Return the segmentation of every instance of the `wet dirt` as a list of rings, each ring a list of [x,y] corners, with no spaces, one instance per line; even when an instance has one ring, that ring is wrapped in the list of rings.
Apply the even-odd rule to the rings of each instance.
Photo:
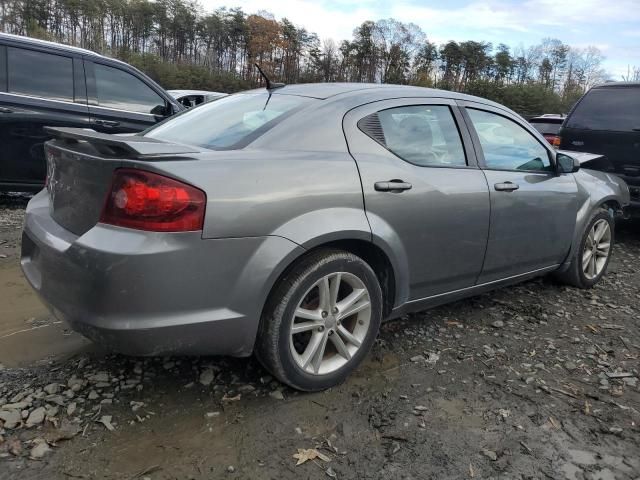
[[[302,394],[279,385],[252,359],[208,358],[136,358],[103,354],[69,332],[45,312],[23,282],[17,266],[22,207],[8,208],[0,204],[0,252],[11,252],[0,263],[0,282],[5,302],[0,303],[0,333],[29,328],[29,319],[51,325],[13,335],[10,343],[0,343],[0,405],[24,394],[33,399],[28,411],[39,405],[61,407],[39,426],[7,428],[0,435],[0,479],[349,479],[499,478],[504,479],[640,479],[640,392],[638,384],[640,347],[640,223],[619,224],[617,249],[606,279],[593,290],[583,291],[559,285],[549,279],[539,279],[384,324],[370,357],[344,384],[322,393]],[[315,459],[298,466],[293,456],[298,449],[317,448],[329,461]],[[28,457],[38,438],[48,438],[52,451],[35,460]],[[69,441],[47,436],[74,425]],[[213,371],[212,383],[203,385],[199,380],[205,371]],[[111,415],[112,431],[97,421]],[[49,394],[51,382],[61,385],[59,394]],[[23,452],[9,453],[18,441]],[[21,359],[19,351],[37,351]],[[72,402],[76,411],[67,413]]]

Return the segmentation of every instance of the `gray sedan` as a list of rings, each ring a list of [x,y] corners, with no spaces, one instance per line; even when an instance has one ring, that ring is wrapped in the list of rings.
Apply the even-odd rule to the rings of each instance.
[[[381,321],[549,273],[579,288],[590,288],[604,276],[614,243],[614,217],[629,201],[628,187],[619,177],[581,167],[579,159],[555,151],[534,128],[507,108],[483,99],[450,92],[411,87],[353,84],[290,85],[232,95],[171,118],[141,135],[124,137],[71,128],[50,128],[56,138],[47,145],[48,186],[28,204],[22,247],[22,271],[56,315],[96,342],[128,354],[212,354],[247,356],[255,352],[266,368],[284,382],[300,390],[320,390],[339,383],[364,359],[375,340]]]

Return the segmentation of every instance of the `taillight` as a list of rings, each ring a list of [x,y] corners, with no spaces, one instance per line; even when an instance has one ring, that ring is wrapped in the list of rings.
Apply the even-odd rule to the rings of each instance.
[[[551,144],[554,148],[558,149],[560,147],[561,141],[561,137],[559,136],[555,136],[552,141]]]
[[[111,189],[108,195],[101,215],[100,222],[113,225],[149,231],[168,232],[197,231],[203,228],[206,199],[204,192],[192,186],[168,177],[142,170],[132,169],[117,169],[114,173]]]

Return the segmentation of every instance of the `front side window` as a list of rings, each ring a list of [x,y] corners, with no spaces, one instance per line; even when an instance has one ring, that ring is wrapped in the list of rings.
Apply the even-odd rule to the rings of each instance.
[[[406,161],[419,166],[466,166],[466,160],[461,138],[449,106],[435,105],[413,105],[386,109],[364,118],[359,124],[360,128],[394,154]],[[370,128],[373,123],[377,124],[375,129],[379,134],[370,134]],[[381,136],[378,129],[382,131]]]
[[[284,119],[287,115],[315,100],[304,96],[265,93],[231,95],[184,112],[148,130],[145,136],[167,141],[209,148],[214,150],[235,148],[249,143]]]
[[[7,47],[8,71],[8,92],[45,98],[72,102],[74,97],[73,74],[73,60],[69,57],[19,48]]]
[[[163,114],[165,109],[165,100],[142,81],[131,74],[119,69],[99,64],[94,64],[97,98],[99,106],[134,112],[150,114]]]
[[[553,171],[548,152],[534,136],[515,122],[500,115],[485,111],[468,108],[467,111],[480,140],[487,168],[499,170],[548,171]]]
[[[567,121],[567,128],[616,131],[631,131],[640,128],[640,88],[634,87],[605,87],[590,90],[577,105]]]

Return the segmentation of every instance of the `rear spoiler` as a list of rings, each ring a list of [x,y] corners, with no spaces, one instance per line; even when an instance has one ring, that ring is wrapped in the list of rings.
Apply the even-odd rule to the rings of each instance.
[[[136,158],[193,153],[199,152],[198,148],[164,141],[137,135],[127,135],[123,136],[101,133],[90,129],[63,127],[44,127],[44,130],[55,138],[60,139],[69,143],[88,142],[101,153],[112,156],[123,156]]]

